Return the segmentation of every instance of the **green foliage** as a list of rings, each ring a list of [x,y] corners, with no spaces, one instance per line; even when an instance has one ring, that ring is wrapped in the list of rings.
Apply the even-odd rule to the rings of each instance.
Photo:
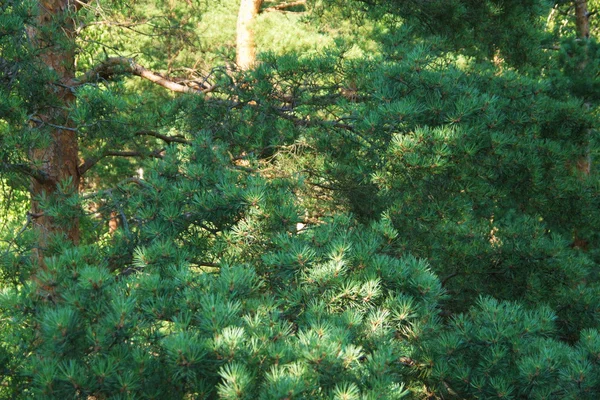
[[[69,122],[78,135],[83,166],[91,166],[80,189],[63,180],[55,192],[36,199],[58,229],[79,222],[83,234],[76,245],[58,234],[36,243],[35,216],[25,215],[27,176],[35,169],[28,150],[52,141],[52,126],[35,122],[35,114],[56,103],[47,89],[62,83],[41,63],[27,39],[26,27],[34,24],[35,3],[9,2],[0,16],[0,135],[2,220],[0,322],[0,398],[320,399],[487,398],[591,399],[600,397],[600,309],[599,254],[600,196],[597,167],[585,163],[597,157],[598,43],[575,39],[568,7],[540,1],[312,1],[287,13],[265,12],[255,22],[261,62],[251,71],[231,71],[237,2],[222,1],[208,7],[198,2],[103,3],[77,13],[78,76],[112,56],[128,56],[171,81],[211,85],[210,95],[176,95],[129,75],[108,76],[73,88],[78,100],[69,106]],[[45,258],[41,267],[36,256],[40,245]],[[56,51],[75,45],[67,40]]]
[[[552,338],[554,329],[553,320],[557,317],[548,309],[541,308],[533,311],[524,310],[519,304],[498,301],[490,298],[482,298],[468,313],[457,316],[449,325],[450,331],[437,338],[431,347],[436,361],[431,376],[440,385],[440,392],[448,395],[451,388],[460,393],[462,398],[529,398],[538,399],[553,398],[576,399],[591,399],[597,397],[598,356],[600,348],[600,336],[597,330],[582,330],[580,340],[573,348]]]
[[[10,343],[35,343],[28,353],[13,353],[7,366],[13,390],[39,398],[108,397],[124,394],[129,397],[156,398],[183,398],[186,394],[205,399],[217,393],[220,398],[280,398],[291,395],[306,398],[328,398],[352,393],[370,398],[399,398],[405,395],[404,383],[411,378],[398,358],[411,356],[421,338],[429,337],[438,327],[435,308],[442,294],[441,286],[424,263],[410,257],[398,259],[389,255],[391,241],[396,234],[385,220],[366,229],[352,223],[351,218],[343,217],[301,233],[286,232],[284,225],[269,224],[273,244],[256,243],[252,238],[268,231],[257,226],[269,209],[258,205],[242,214],[237,222],[201,254],[189,254],[177,245],[177,235],[166,220],[155,221],[163,235],[149,239],[135,250],[131,266],[139,272],[111,273],[106,263],[98,264],[99,249],[92,247],[65,248],[61,254],[46,260],[47,270],[38,274],[36,281],[3,293],[2,312],[20,319],[18,324],[6,328],[5,337]],[[262,247],[262,253],[231,254],[242,263],[221,262],[219,266],[202,267],[194,257],[211,257],[226,245],[233,247]],[[147,222],[140,232],[140,237],[157,229]],[[152,189],[143,195],[152,197]]]
[[[545,19],[552,5],[547,0],[449,0],[431,0],[425,1],[403,0],[352,0],[349,4],[335,0],[325,0],[322,7],[336,6],[349,11],[355,17],[361,18],[367,8],[376,18],[397,17],[405,24],[410,25],[425,37],[438,36],[443,38],[445,48],[459,51],[460,53],[485,59],[489,59],[499,54],[510,65],[521,66],[540,63],[540,58],[544,58],[539,45],[546,40],[544,29]]]

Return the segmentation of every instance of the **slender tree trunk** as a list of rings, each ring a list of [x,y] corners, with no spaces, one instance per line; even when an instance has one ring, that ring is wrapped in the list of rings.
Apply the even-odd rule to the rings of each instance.
[[[56,74],[56,81],[47,83],[48,102],[41,106],[35,119],[40,129],[50,129],[50,142],[46,147],[30,149],[31,160],[43,173],[45,179],[32,179],[31,189],[32,203],[31,208],[40,236],[39,256],[41,261],[43,250],[47,243],[50,234],[63,234],[76,244],[80,236],[78,222],[75,218],[67,224],[62,221],[57,221],[45,214],[36,198],[41,195],[52,195],[60,182],[69,180],[72,190],[78,190],[80,179],[78,168],[78,140],[69,118],[69,108],[75,100],[74,94],[66,85],[74,80],[74,56],[75,52],[72,13],[76,11],[76,3],[71,0],[43,0],[38,2],[39,10],[38,25],[29,31],[30,38],[39,53],[39,59]]]
[[[583,40],[587,40],[590,35],[589,13],[587,7],[587,0],[575,0],[576,12],[576,21],[577,33],[578,37]]]
[[[252,67],[256,61],[256,48],[252,26],[258,14],[263,1],[264,0],[241,0],[238,16],[237,25],[236,58],[236,62],[239,68],[246,70]]]
[[[589,21],[590,15],[587,8],[587,0],[575,0],[576,18],[576,25],[577,35],[580,40],[587,42],[590,37],[590,26]],[[585,149],[584,153],[577,162],[577,169],[585,176],[589,175],[591,171],[591,167],[592,163],[589,145]],[[588,250],[588,240],[584,237],[580,236],[579,232],[575,231],[574,238],[573,247],[579,248],[584,250]],[[586,53],[584,58],[581,62],[579,66],[582,71],[586,68],[588,63],[587,48],[586,49]],[[589,110],[592,106],[588,103],[584,103],[585,110]],[[590,132],[588,132],[588,143],[589,141]]]
[[[587,8],[587,0],[575,0],[576,16],[576,26],[578,38],[583,41],[588,42],[590,35],[590,25],[589,21],[590,15]],[[589,147],[585,150],[585,154],[577,163],[577,168],[586,175],[589,175],[591,171],[591,157]],[[586,49],[586,53],[584,58],[581,62],[579,66],[582,71],[586,68],[588,63],[587,48]],[[585,103],[584,107],[589,110],[591,106],[589,103]]]

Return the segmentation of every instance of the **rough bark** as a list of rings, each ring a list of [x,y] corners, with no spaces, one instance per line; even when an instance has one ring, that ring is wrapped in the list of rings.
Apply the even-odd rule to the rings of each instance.
[[[87,2],[79,0],[43,0],[38,2],[38,16],[36,26],[28,30],[31,43],[35,46],[40,61],[55,74],[55,79],[47,84],[44,104],[40,106],[36,115],[30,119],[39,129],[49,130],[50,140],[47,146],[30,149],[31,172],[31,213],[39,238],[37,255],[40,266],[43,267],[43,253],[50,236],[56,234],[63,235],[76,244],[80,238],[79,221],[75,218],[68,221],[58,221],[45,214],[38,200],[41,195],[50,196],[56,192],[58,183],[69,181],[71,190],[77,191],[81,183],[81,175],[92,166],[86,161],[80,166],[77,132],[69,118],[69,111],[75,100],[73,89],[77,85],[102,78],[107,79],[116,74],[129,73],[145,78],[172,91],[186,93],[205,93],[214,89],[198,90],[175,83],[147,70],[129,59],[119,58],[111,58],[79,79],[75,80],[75,29],[72,15]],[[104,156],[138,156],[142,153],[122,152],[107,152]]]
[[[36,27],[29,29],[30,39],[38,51],[38,57],[45,66],[56,74],[56,81],[48,84],[46,88],[48,103],[42,106],[33,120],[40,129],[49,129],[51,141],[47,147],[30,149],[31,162],[42,172],[44,179],[33,178],[31,185],[31,212],[35,219],[35,225],[40,235],[39,255],[40,259],[50,234],[63,234],[73,242],[78,243],[80,235],[78,221],[73,219],[66,225],[46,215],[36,198],[42,194],[50,195],[56,192],[57,184],[68,179],[73,190],[77,190],[80,180],[78,169],[78,144],[77,135],[69,120],[68,110],[75,100],[73,92],[65,85],[74,78],[74,44],[73,21],[68,14],[77,10],[76,2],[68,0],[43,0],[38,2],[39,10]]]
[[[236,62],[239,68],[243,70],[246,70],[252,67],[256,61],[256,48],[254,36],[253,26],[252,26],[263,2],[263,0],[241,0],[238,16],[236,31],[237,29],[236,52]]]

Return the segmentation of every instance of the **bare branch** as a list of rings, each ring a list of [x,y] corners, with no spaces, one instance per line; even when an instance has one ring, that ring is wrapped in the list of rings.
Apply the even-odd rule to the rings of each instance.
[[[174,143],[189,144],[187,145],[191,144],[191,142],[180,136],[170,136],[161,134],[157,132],[151,131],[140,131],[135,133],[136,136],[151,136],[160,139],[169,144]]]
[[[29,176],[41,183],[46,183],[50,181],[50,180],[46,172],[33,168],[29,165],[25,164],[16,164],[2,163],[0,166],[0,170],[3,170],[7,172],[12,172],[21,173]]]
[[[147,24],[146,19],[141,21],[127,21],[123,22],[115,21],[97,21],[89,22],[85,24],[81,24],[76,30],[76,34],[79,34],[85,29],[92,26],[107,26],[125,28],[130,28],[142,25]]]
[[[88,6],[89,0],[75,0],[74,3],[75,11],[79,11],[82,8]]]
[[[69,127],[62,125],[58,125],[47,122],[37,118],[31,117],[30,120],[36,123],[40,126],[47,125],[53,128],[70,131],[76,132],[79,131],[75,128]]]
[[[221,266],[217,263],[205,261],[197,260],[193,260],[192,263],[198,267],[206,267],[217,268],[221,268]]]
[[[31,224],[33,218],[38,218],[44,215],[42,214],[44,213],[38,214],[33,214],[27,211],[26,216],[26,221],[25,223],[19,231],[14,235],[12,239],[5,241],[8,245],[4,254],[5,258],[10,251],[11,247],[15,244],[17,240],[26,230]]]
[[[132,74],[141,77],[166,88],[174,92],[182,93],[203,94],[214,90],[214,87],[210,87],[204,90],[198,90],[172,81],[158,74],[148,70],[144,67],[138,64],[132,58],[118,57],[110,57],[78,79],[71,82],[75,86],[100,80],[107,80],[116,75],[125,74]]]
[[[104,151],[101,155],[86,160],[78,166],[78,170],[81,177],[90,169],[94,166],[101,160],[107,157],[113,156],[114,157],[140,157],[159,158],[163,158],[163,153],[165,149],[161,149],[148,153],[137,151]]]
[[[161,149],[148,154],[138,151],[108,151],[104,153],[104,157],[108,156],[123,157],[143,157],[158,158],[162,158],[163,156],[164,149]]]
[[[441,286],[444,287],[445,287],[448,281],[453,278],[460,275],[461,274],[457,271],[456,271],[447,276],[441,280]]]
[[[278,109],[280,110],[275,110],[281,118],[288,120],[292,122],[297,126],[303,126],[307,127],[316,126],[324,126],[332,128],[338,128],[356,133],[356,131],[352,125],[341,122],[341,120],[324,120],[301,118],[297,117],[287,112],[287,109]]]
[[[103,195],[112,196],[112,192],[117,188],[120,188],[125,185],[131,183],[135,184],[141,187],[150,188],[155,188],[150,183],[137,177],[129,177],[119,182],[116,186],[112,188],[102,189],[95,192],[91,192],[80,195],[82,200],[89,200]]]

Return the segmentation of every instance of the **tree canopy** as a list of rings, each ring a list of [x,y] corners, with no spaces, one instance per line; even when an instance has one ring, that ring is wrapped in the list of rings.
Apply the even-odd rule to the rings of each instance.
[[[600,200],[598,122],[600,95],[597,1],[497,0],[319,0],[121,1],[21,0],[0,2],[0,398],[72,399],[471,399],[595,399],[600,397]]]

